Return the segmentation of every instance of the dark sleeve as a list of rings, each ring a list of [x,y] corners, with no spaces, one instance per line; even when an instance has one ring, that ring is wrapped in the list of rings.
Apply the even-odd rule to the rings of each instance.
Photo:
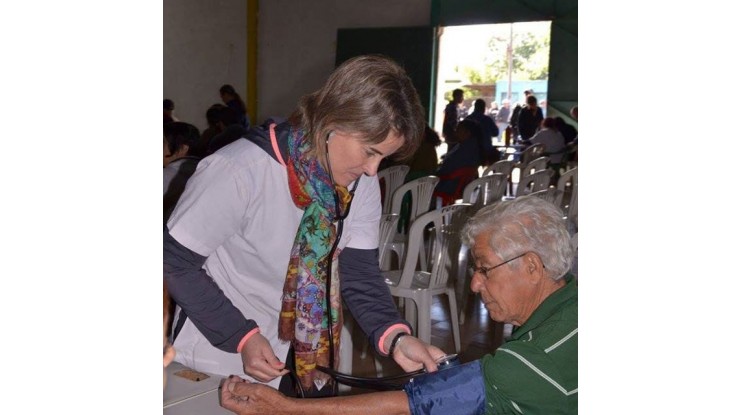
[[[454,138],[454,134],[457,123],[457,112],[456,108],[449,103],[445,108],[444,112],[443,129],[443,136],[450,139]]]
[[[495,121],[491,119],[492,133],[492,137],[496,137],[498,136],[500,132],[498,126],[497,126]]]
[[[164,268],[164,278],[169,292],[173,299],[184,311],[187,316],[212,345],[225,352],[236,353],[238,344],[247,333],[258,326],[255,322],[244,317],[202,267],[207,258],[190,250],[181,244],[171,236],[166,225],[163,232],[164,246],[163,258]]]
[[[378,263],[378,249],[368,249],[344,248],[339,257],[339,268],[341,283],[341,293],[346,305],[377,352],[379,339],[390,326],[400,323],[410,327],[409,323],[402,319],[392,298],[390,291],[381,274]]]

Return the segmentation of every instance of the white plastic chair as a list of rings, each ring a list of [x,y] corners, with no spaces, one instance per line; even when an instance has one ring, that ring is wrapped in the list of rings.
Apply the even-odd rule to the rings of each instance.
[[[492,173],[501,173],[505,175],[509,178],[513,169],[515,166],[515,162],[512,160],[500,160],[488,166],[483,172],[481,176],[485,176]]]
[[[531,161],[543,156],[545,156],[545,148],[543,144],[537,143],[538,144],[533,144],[525,149],[522,153],[520,158],[519,167],[524,166],[530,163]]]
[[[472,204],[471,215],[480,208],[493,202],[500,201],[506,192],[507,183],[506,176],[501,173],[490,173],[488,175],[475,179],[466,186],[463,191],[462,202]]]
[[[526,148],[522,153],[518,162],[513,166],[516,172],[512,172],[512,183],[521,183],[527,175],[533,173],[532,168],[528,166],[531,162],[545,156],[546,158],[544,145],[537,143]],[[512,189],[511,193],[515,196],[517,195]],[[545,167],[537,170],[546,169],[546,165]],[[541,164],[541,161],[537,162]]]
[[[463,202],[472,204],[467,214],[471,216],[482,207],[502,200],[506,193],[508,182],[506,176],[501,173],[490,173],[487,175],[479,178],[468,184],[463,193]],[[468,277],[467,266],[469,258],[469,250],[467,246],[460,244],[455,286],[460,306],[460,314],[459,324],[464,324],[465,320],[465,316],[462,312],[467,304],[470,292],[467,288],[468,284]]]
[[[386,262],[385,258],[389,249],[388,245],[397,230],[397,226],[400,216],[395,213],[382,214],[380,219],[379,240],[378,248],[379,252],[379,263],[382,267]]]
[[[430,210],[433,191],[439,181],[438,176],[429,175],[412,180],[400,186],[393,194],[390,213],[395,213],[400,215],[403,199],[407,192],[411,194],[411,203],[409,215],[409,225],[413,224],[416,217]],[[389,243],[388,248],[395,252],[399,261],[403,258],[406,240],[406,235],[397,231]],[[388,269],[390,256],[385,256],[384,261],[381,265],[382,269]]]
[[[545,170],[548,168],[549,157],[544,156],[535,159],[531,161],[523,167],[520,171],[520,182],[530,175],[536,172],[536,171]]]
[[[492,173],[500,173],[505,175],[508,183],[508,189],[506,194],[511,194],[513,185],[512,184],[512,172],[514,168],[516,163],[512,160],[500,160],[488,166],[483,172],[481,176],[482,177]]]
[[[462,203],[447,206],[426,213],[416,218],[409,231],[408,247],[400,270],[386,271],[383,274],[393,296],[413,300],[405,303],[405,316],[408,321],[417,328],[416,332],[419,339],[427,343],[431,343],[431,314],[432,296],[446,294],[449,302],[454,343],[457,354],[461,349],[457,307],[454,288],[448,278],[455,270],[459,249],[459,231],[466,218],[470,204]],[[430,259],[431,271],[418,271],[419,256],[422,251],[425,230],[432,223],[434,230],[431,240],[432,246]],[[414,317],[418,314],[418,320]]]
[[[559,204],[561,206],[565,213],[566,218],[572,221],[577,227],[578,205],[578,169],[576,167],[561,174],[556,187],[563,192],[563,197],[568,198],[565,200],[561,200]]]
[[[379,180],[384,182],[383,203],[382,213],[390,213],[391,209],[391,199],[394,191],[403,184],[410,167],[406,165],[395,165],[378,171],[377,175]]]
[[[516,191],[516,197],[519,197],[528,194],[547,189],[549,187],[551,178],[554,173],[552,170],[547,169],[538,171],[529,175],[519,182]]]

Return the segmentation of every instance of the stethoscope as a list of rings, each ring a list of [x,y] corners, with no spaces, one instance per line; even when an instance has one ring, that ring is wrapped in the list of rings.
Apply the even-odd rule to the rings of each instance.
[[[355,192],[360,180],[361,176],[356,179],[349,193],[350,198],[345,211],[341,213],[339,197],[331,168],[329,157],[329,139],[333,131],[327,134],[326,142],[326,158],[329,174],[334,190],[335,215],[334,220],[337,224],[337,232],[335,240],[329,254],[327,264],[327,274],[325,292],[325,301],[327,313],[329,344],[329,367],[317,365],[316,369],[329,375],[339,383],[349,386],[382,391],[397,390],[402,390],[407,379],[427,372],[424,368],[412,372],[383,377],[361,377],[344,374],[333,369],[335,358],[334,353],[333,330],[331,311],[329,307],[331,291],[331,280],[332,260],[343,232],[343,221],[348,217]],[[456,354],[442,356],[436,362],[440,370],[459,365],[460,361]],[[297,376],[291,371],[301,396],[304,397],[304,391]]]

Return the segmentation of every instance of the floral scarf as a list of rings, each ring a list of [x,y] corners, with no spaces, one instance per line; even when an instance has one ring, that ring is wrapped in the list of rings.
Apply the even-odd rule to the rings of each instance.
[[[335,201],[335,187],[329,174],[320,164],[318,158],[308,155],[311,143],[302,130],[291,127],[288,137],[289,157],[287,163],[289,187],[294,204],[304,211],[293,245],[284,286],[278,332],[279,339],[292,342],[295,354],[297,374],[303,388],[309,391],[315,384],[319,389],[332,380],[329,376],[315,369],[316,365],[329,366],[328,320],[326,313],[326,286],[329,255],[336,238],[336,230],[332,220],[339,215]],[[342,325],[342,312],[338,273],[332,272],[331,309],[335,363],[335,370],[338,366],[339,337]],[[336,186],[336,193],[339,197],[340,210],[344,211],[351,198],[345,187]]]

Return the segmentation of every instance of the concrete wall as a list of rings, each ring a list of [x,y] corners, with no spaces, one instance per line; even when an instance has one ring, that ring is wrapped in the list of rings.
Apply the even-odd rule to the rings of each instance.
[[[417,26],[429,25],[431,0],[315,0],[311,1],[293,0],[264,0],[259,3],[258,44],[258,122],[272,115],[285,116],[292,112],[300,97],[319,88],[334,68],[337,28]]]
[[[175,103],[175,116],[182,121],[188,122],[203,130],[206,126],[205,113],[210,105],[221,102],[218,90],[222,84],[232,84],[246,102],[247,68],[246,60],[247,46],[247,11],[246,0],[163,0],[163,11],[163,98],[172,99]]]
[[[300,97],[320,87],[334,67],[337,28],[416,26],[429,25],[430,0],[379,0],[370,2],[363,0],[264,0],[259,2],[258,25],[257,118],[259,122],[271,115],[286,116],[293,110]],[[247,11],[246,0],[164,0],[164,31],[163,35],[164,79],[163,98],[171,98],[176,104],[175,114],[179,119],[193,124],[202,130],[206,127],[205,112],[211,104],[219,102],[218,88],[225,83],[232,83],[247,104],[247,68],[246,64],[247,44]]]

